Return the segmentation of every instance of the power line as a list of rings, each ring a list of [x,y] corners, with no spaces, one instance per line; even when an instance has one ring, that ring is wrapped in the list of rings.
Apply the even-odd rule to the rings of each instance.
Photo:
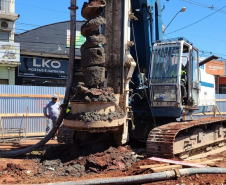
[[[185,2],[199,6],[207,8],[210,6],[207,5],[202,3],[196,2],[192,0],[179,0]]]
[[[200,50],[199,48],[199,53],[202,53],[202,58],[204,54],[206,57],[208,55],[209,56],[214,54],[224,56],[226,56],[225,54],[215,53],[215,52]],[[173,40],[173,39],[165,35],[163,36],[167,37],[169,40]],[[222,57],[221,56],[222,59],[226,60],[226,59],[225,59]],[[162,39],[161,41],[163,41]]]
[[[70,14],[70,11],[66,12],[52,9],[41,7],[40,7],[29,5],[18,3],[15,4],[18,5],[19,5],[31,7],[44,10],[53,11],[63,13]],[[82,15],[80,14],[75,14],[80,16]]]
[[[183,33],[181,34],[189,35],[201,38],[205,38],[206,39],[218,41],[222,42],[226,42],[226,40],[217,39],[203,36],[191,34],[189,33]]]
[[[214,5],[210,6],[206,4],[201,3],[191,0],[179,0],[181,1],[196,5],[202,7],[207,8],[213,10],[218,10],[220,9],[213,6]],[[220,10],[222,11],[218,11],[221,13],[226,14],[226,11]]]
[[[189,25],[179,29],[166,34],[164,35],[168,35],[179,31],[194,25],[195,24],[196,24],[211,16],[216,13],[225,8],[226,6],[225,6],[220,9],[216,11],[211,14],[210,14],[207,16]]]
[[[32,39],[33,40],[39,40],[39,39],[41,40],[46,38],[53,39],[51,40],[56,39],[65,39],[63,40],[67,41],[67,36],[69,35],[65,34],[58,34],[54,33],[50,36],[36,35],[29,35],[25,38],[28,40]],[[16,36],[16,39],[12,40],[14,39],[1,39],[0,42],[1,40],[8,41],[23,42],[25,41],[20,39],[24,39],[23,37],[21,38],[17,38],[17,37],[21,36],[19,35],[20,36]],[[15,30],[25,30],[23,29],[19,29],[15,28]],[[78,38],[81,36],[77,36],[74,38]],[[40,42],[35,42],[38,43],[42,43]],[[18,34],[17,32],[16,34]],[[29,40],[28,42],[30,42]]]
[[[26,42],[28,41],[23,41],[17,40],[16,43],[35,44],[40,44],[49,45],[53,45],[57,47],[62,47],[62,45],[66,47],[64,48],[62,50],[68,47],[65,46],[67,45],[66,41],[65,43],[60,43],[44,42],[32,42],[30,41]],[[6,39],[1,39],[0,42],[3,41],[12,41],[14,40]],[[54,48],[52,47],[48,47],[44,46],[46,47],[41,46],[42,50],[43,49],[46,48],[44,49],[49,48]],[[32,48],[36,47],[40,47],[40,46],[34,45],[32,45]],[[15,44],[13,42],[11,43],[6,43],[6,45],[13,44],[11,45]],[[75,46],[79,47],[83,45],[82,44],[78,44]],[[19,49],[22,47],[18,46],[14,46],[14,47]]]
[[[66,30],[61,28],[60,30],[60,28],[56,30],[56,29],[49,27],[52,25],[57,24],[59,23],[55,23],[44,25],[37,25],[26,23],[16,22],[16,24],[25,25],[26,26],[27,24],[27,26],[31,25],[33,27],[37,27],[29,30],[24,30],[27,31],[31,31],[35,29],[39,29],[41,27],[49,26],[48,30],[55,30],[53,31]],[[82,22],[84,21],[80,21],[77,23]],[[70,21],[66,21],[64,22],[68,22]]]
[[[36,35],[31,35],[28,37],[25,38],[28,39],[33,39],[33,40],[37,38],[40,39],[45,38],[49,38],[54,39],[52,38],[57,38],[66,39],[64,38],[69,35],[65,34],[60,34],[52,33],[54,34],[51,34],[55,36],[50,36]],[[25,29],[21,29],[15,28],[15,30],[23,30]],[[76,38],[80,37],[81,36],[76,36]],[[24,33],[23,31],[22,33]],[[64,35],[65,37],[63,37]],[[60,36],[57,36],[58,35]]]

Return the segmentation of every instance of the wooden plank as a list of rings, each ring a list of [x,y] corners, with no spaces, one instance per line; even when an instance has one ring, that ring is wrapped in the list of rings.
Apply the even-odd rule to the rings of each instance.
[[[138,166],[139,169],[142,169],[153,168],[167,166],[169,166],[169,163],[164,163],[166,164],[162,164],[148,165]]]
[[[226,99],[216,99],[217,102],[225,102],[226,100]]]
[[[161,172],[174,169],[181,169],[182,167],[182,165],[168,165],[170,166],[165,166],[161,167],[151,168],[151,171],[154,172]]]
[[[58,93],[56,93],[58,97],[57,100],[58,103],[60,100],[60,94]]]
[[[20,113],[18,114],[3,114],[0,116],[5,117],[25,117],[26,115],[26,113]],[[28,117],[44,117],[44,114],[40,113],[31,113],[33,114],[28,114]]]
[[[210,162],[218,162],[223,160],[223,158],[218,158],[209,160],[205,159],[202,159],[194,160],[187,161],[185,162],[196,163],[202,164]]]
[[[217,115],[216,110],[217,103],[216,102],[216,98],[215,100],[214,113],[214,117],[218,117],[215,115]]]
[[[27,137],[30,136],[28,137],[37,136],[45,136],[45,132],[40,132],[42,133],[27,133]],[[5,134],[4,137],[6,138],[9,137],[7,138],[11,137],[9,138],[18,137],[18,134]]]
[[[197,163],[201,165],[206,165],[211,166],[215,165],[216,162],[214,161],[205,161]]]
[[[185,161],[188,162],[193,163],[197,163],[205,161],[207,161],[206,157],[205,159],[203,159],[191,160]]]
[[[224,158],[218,158],[209,160],[207,161],[213,161],[218,162],[224,160]]]
[[[221,116],[222,117],[223,117],[217,105],[216,106],[216,107],[218,111],[218,112]]]
[[[57,102],[61,102],[60,101],[59,95],[60,97],[59,93],[56,93],[58,96]],[[59,127],[55,134],[55,136],[58,135],[59,129]],[[61,109],[58,110],[58,115],[60,115],[60,111]]]
[[[27,108],[26,117],[26,121],[25,134],[25,139],[27,134],[27,130],[28,118],[28,106]]]
[[[0,122],[1,126],[2,138],[4,142],[4,131],[3,127],[1,113],[0,116]]]
[[[52,95],[38,95],[24,94],[0,94],[0,97],[11,97],[20,98],[24,97],[35,98],[52,98]],[[59,95],[59,98],[64,98],[64,95]]]
[[[209,115],[214,115],[214,112],[208,112],[210,113],[205,113],[205,115]],[[204,115],[203,113],[198,113],[196,114],[192,114],[195,115]],[[226,114],[226,112],[221,112],[221,114]],[[216,113],[216,115],[221,115],[218,113]]]
[[[154,157],[152,157],[148,159],[161,162],[164,162],[174,164],[186,166],[197,167],[197,168],[201,168],[206,167],[204,165],[200,165],[195,163],[191,163],[183,161],[178,161],[167,159],[160,158]]]

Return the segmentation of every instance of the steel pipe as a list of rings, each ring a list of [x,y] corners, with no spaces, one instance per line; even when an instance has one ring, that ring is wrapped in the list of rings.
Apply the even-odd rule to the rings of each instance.
[[[178,169],[178,173],[176,174],[174,170],[156,173],[132,176],[122,177],[116,177],[97,179],[92,179],[81,181],[75,181],[63,182],[55,183],[53,184],[62,185],[102,185],[107,184],[105,185],[116,184],[135,184],[142,183],[153,182],[161,180],[167,180],[176,178],[178,175],[183,176],[187,175],[204,174],[225,174],[226,172],[226,168],[222,168],[213,167],[209,168],[194,168]],[[51,185],[51,183],[49,183],[45,185]]]

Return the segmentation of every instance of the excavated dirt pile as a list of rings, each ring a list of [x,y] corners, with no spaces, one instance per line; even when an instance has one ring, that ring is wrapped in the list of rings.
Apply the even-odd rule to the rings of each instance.
[[[87,149],[82,150],[73,146],[67,148],[64,146],[60,146],[56,147],[50,148],[45,151],[35,151],[30,155],[23,156],[22,159],[10,159],[0,158],[0,184],[31,184],[50,183],[83,180],[96,178],[117,177],[152,173],[150,169],[139,169],[138,166],[147,165],[159,164],[160,162],[153,161],[143,157],[145,154],[145,148],[133,149],[131,150],[129,146],[116,148],[112,147],[105,149],[103,146],[95,147],[102,151],[102,152],[90,154],[86,153]],[[225,184],[226,180],[226,174],[199,174],[197,175],[187,176],[172,180],[169,180],[144,184],[162,185],[175,184],[192,184],[197,185],[214,184]],[[226,167],[226,157],[225,159],[226,152],[222,152],[222,153],[209,156],[208,159],[212,159],[222,157],[224,160],[217,163],[216,167]],[[72,158],[74,154],[79,156]],[[59,159],[55,159],[58,155]]]
[[[61,156],[61,160],[57,159],[58,160],[45,160],[41,163],[39,163],[39,168],[38,173],[40,174],[44,174],[50,170],[56,175],[61,176],[69,176],[67,175],[73,176],[80,177],[84,175],[85,174],[92,174],[104,172],[114,170],[128,170],[133,164],[137,162],[144,157],[140,156],[131,151],[129,147],[117,147],[119,148],[110,147],[110,148],[101,153],[91,154],[87,156],[81,156],[76,159],[65,162],[65,157],[68,158],[68,156],[78,155],[78,147],[73,149],[71,147],[68,151],[63,154],[64,157]],[[87,151],[84,150],[79,152],[79,153],[83,153]]]
[[[106,146],[100,145],[102,146],[96,146],[95,150],[101,150],[104,152],[95,153],[94,154],[94,149],[88,150],[85,148],[79,148],[76,146],[60,146],[49,148],[44,152],[35,151],[32,155],[26,157],[29,158],[33,158],[32,160],[27,159],[21,160],[19,162],[11,160],[5,161],[4,166],[0,158],[0,184],[5,183],[37,183],[50,182],[74,180],[79,178],[80,179],[89,175],[95,175],[119,170],[122,171],[128,171],[130,167],[145,157],[137,154],[131,150],[129,146],[115,148],[111,147],[106,150],[105,149]],[[34,153],[37,156],[34,158]]]

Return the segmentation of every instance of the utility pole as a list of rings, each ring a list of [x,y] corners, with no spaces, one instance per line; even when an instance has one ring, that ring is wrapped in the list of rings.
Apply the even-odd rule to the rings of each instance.
[[[79,8],[76,5],[76,0],[71,0],[71,4],[69,8],[70,10],[70,43],[69,60],[69,65],[68,72],[67,85],[66,90],[65,97],[69,97],[70,95],[71,89],[73,85],[74,81],[74,70],[75,52],[75,42],[76,24],[76,10]],[[68,105],[69,99],[65,100],[64,98],[64,102],[66,106]]]

